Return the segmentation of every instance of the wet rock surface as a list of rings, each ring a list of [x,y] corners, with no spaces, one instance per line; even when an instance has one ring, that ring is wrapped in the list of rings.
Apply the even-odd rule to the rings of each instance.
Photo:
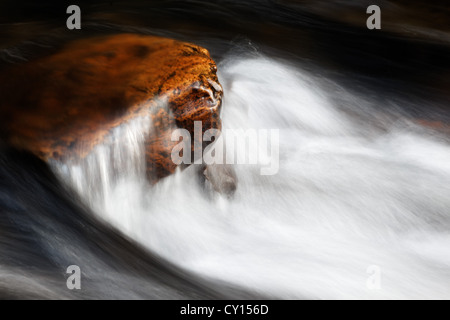
[[[195,45],[161,37],[124,34],[79,40],[71,43],[55,54],[10,68],[0,75],[0,108],[1,136],[6,143],[20,149],[28,150],[45,160],[77,161],[87,156],[95,146],[101,144],[113,129],[136,118],[148,116],[152,123],[146,141],[147,173],[151,180],[157,180],[175,172],[176,166],[171,160],[171,150],[178,143],[170,141],[173,129],[182,128],[193,132],[195,121],[202,121],[203,130],[221,128],[220,113],[222,90],[216,74],[218,68],[206,49]]]

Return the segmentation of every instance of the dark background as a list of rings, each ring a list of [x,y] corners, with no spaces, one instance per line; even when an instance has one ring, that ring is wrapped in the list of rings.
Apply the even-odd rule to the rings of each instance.
[[[55,1],[7,1],[0,2],[0,70],[53,52],[70,40],[102,34],[129,32],[161,35],[192,42],[205,46],[219,63],[229,53],[242,54],[254,50],[305,68],[317,75],[336,80],[348,90],[371,97],[376,97],[378,102],[373,108],[387,112],[400,112],[415,119],[449,123],[450,56],[449,9],[446,1],[423,2],[419,1],[253,1],[230,0],[214,1],[79,1],[75,2]],[[12,298],[37,297],[101,298],[136,297],[156,298],[239,298],[256,296],[221,284],[213,283],[183,272],[135,244],[94,218],[82,203],[60,184],[45,164],[31,155],[6,148],[0,145],[0,268],[13,272],[10,277],[4,275],[0,280],[0,297]],[[93,267],[84,274],[92,285],[83,294],[71,296],[64,286],[65,268],[72,263],[71,257],[82,257],[85,264]],[[382,12],[382,30],[369,31],[366,27],[366,7],[372,4],[380,5]],[[82,30],[69,31],[66,27],[66,8],[72,4],[80,5],[82,12]],[[393,104],[383,104],[383,99],[409,103],[398,103],[398,110],[390,110]],[[44,288],[35,283],[46,283]]]
[[[350,87],[365,88],[372,87],[385,93],[408,98],[412,96],[428,104],[433,110],[414,110],[417,116],[447,121],[446,106],[450,100],[447,92],[450,85],[450,37],[449,10],[446,1],[434,1],[430,3],[419,1],[291,1],[250,0],[246,1],[225,0],[219,1],[79,1],[75,2],[55,1],[3,1],[0,5],[0,52],[4,62],[21,62],[21,58],[28,59],[44,54],[75,38],[107,33],[132,32],[157,34],[194,42],[207,47],[218,61],[231,49],[250,44],[266,54],[304,63],[309,62]],[[82,11],[82,30],[69,31],[66,27],[66,9],[71,4],[78,4]],[[382,12],[382,30],[367,30],[366,25],[366,8],[373,4],[380,5]]]

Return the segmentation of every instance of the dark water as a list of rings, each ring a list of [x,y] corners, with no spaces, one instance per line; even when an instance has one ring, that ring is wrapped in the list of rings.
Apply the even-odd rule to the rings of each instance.
[[[65,11],[69,3],[62,1],[25,2],[5,1],[0,4],[2,15],[2,27],[0,33],[3,61],[18,62],[48,53],[70,40],[91,35],[124,32],[134,32],[160,35],[197,43],[209,49],[216,60],[220,61],[230,50],[242,47],[242,51],[249,51],[248,44],[264,53],[296,62],[309,63],[315,72],[327,73],[328,77],[335,77],[351,88],[357,86],[373,95],[372,88],[400,98],[402,97],[437,101],[432,106],[433,110],[407,110],[415,115],[441,120],[447,118],[446,105],[449,101],[447,90],[450,84],[448,73],[450,69],[448,23],[449,11],[445,2],[436,1],[429,5],[419,2],[361,1],[357,4],[353,1],[126,1],[79,1],[82,11],[82,31],[68,31],[65,26],[67,16]],[[368,15],[364,12],[369,4],[377,4],[382,7],[383,31],[369,31],[365,25]]]
[[[417,1],[337,1],[97,1],[77,1],[82,10],[82,31],[70,31],[65,28],[67,4],[63,1],[3,1],[0,5],[0,47],[1,69],[51,53],[70,40],[101,34],[128,32],[160,35],[197,43],[207,48],[219,65],[228,60],[231,52],[236,61],[256,53],[293,68],[300,67],[313,78],[327,79],[346,91],[363,97],[364,103],[350,105],[330,84],[322,83],[322,89],[328,92],[336,107],[360,124],[366,122],[375,127],[384,126],[376,122],[394,123],[400,119],[446,125],[450,119],[449,97],[450,47],[449,8],[443,0],[424,4]],[[0,158],[0,298],[129,298],[171,299],[190,298],[246,298],[277,295],[265,287],[247,285],[238,281],[214,280],[210,273],[192,273],[184,270],[184,262],[170,257],[163,258],[152,251],[152,246],[145,246],[129,238],[96,217],[87,203],[56,178],[49,167],[31,155],[4,146]],[[82,263],[83,267],[83,291],[69,291],[66,287],[66,266]],[[382,9],[383,27],[382,31],[368,31],[365,25],[366,15],[365,10],[369,4],[379,4]],[[299,297],[303,294],[281,294],[277,291],[280,297]],[[315,292],[311,297],[326,297]],[[345,293],[334,297],[352,297]],[[442,203],[443,211],[449,211]]]
[[[0,221],[1,239],[0,249],[1,259],[0,297],[7,299],[40,298],[61,299],[183,299],[223,299],[227,297],[249,298],[254,296],[234,289],[226,284],[214,285],[191,274],[183,272],[163,259],[147,251],[96,219],[90,211],[74,196],[74,192],[64,188],[45,164],[29,154],[3,148],[0,161],[1,191],[1,217]],[[66,286],[66,268],[76,263],[84,266],[82,273],[82,291],[69,291]]]

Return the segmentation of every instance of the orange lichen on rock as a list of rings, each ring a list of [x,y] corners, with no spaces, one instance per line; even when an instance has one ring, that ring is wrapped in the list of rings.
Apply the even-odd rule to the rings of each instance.
[[[82,40],[71,43],[54,55],[11,68],[0,75],[0,108],[1,134],[6,143],[31,151],[45,160],[82,159],[107,137],[111,130],[136,117],[149,116],[153,119],[152,130],[146,141],[148,170],[149,176],[158,179],[173,173],[176,167],[170,157],[172,148],[177,142],[171,142],[171,131],[176,128],[184,128],[193,131],[195,121],[202,121],[204,130],[221,127],[220,112],[222,89],[218,81],[216,64],[211,58],[207,50],[198,46],[160,37],[129,34],[123,34]]]

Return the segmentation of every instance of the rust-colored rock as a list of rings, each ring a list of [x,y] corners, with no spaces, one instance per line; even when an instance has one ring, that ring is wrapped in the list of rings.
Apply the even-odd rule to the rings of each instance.
[[[153,120],[153,128],[146,142],[148,173],[152,179],[159,179],[173,172],[176,167],[170,159],[172,147],[178,143],[170,140],[173,128],[185,128],[193,132],[193,121],[202,121],[204,130],[221,127],[220,112],[222,90],[216,75],[217,69],[207,50],[195,45],[159,37],[124,34],[77,41],[68,45],[56,54],[12,68],[0,75],[0,118],[2,139],[13,146],[29,150],[45,160],[73,160],[84,158],[97,145],[102,142],[112,129],[136,117],[150,115]]]
[[[450,134],[450,126],[449,124],[442,121],[433,121],[429,120],[419,119],[420,120],[416,120],[416,123],[426,127],[431,128],[442,133],[449,134]]]

